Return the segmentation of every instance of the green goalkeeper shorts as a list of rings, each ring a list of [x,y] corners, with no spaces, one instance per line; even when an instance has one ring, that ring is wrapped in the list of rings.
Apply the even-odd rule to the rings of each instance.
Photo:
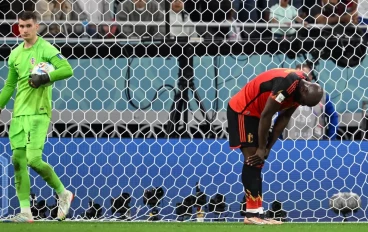
[[[50,118],[45,113],[41,115],[28,115],[20,116],[12,118],[9,131],[9,137],[12,150],[18,148],[39,149],[43,150],[45,141],[50,123]]]

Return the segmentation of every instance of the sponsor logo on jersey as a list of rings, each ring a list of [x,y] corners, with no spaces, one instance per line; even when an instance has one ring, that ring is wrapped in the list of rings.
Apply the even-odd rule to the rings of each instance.
[[[33,65],[35,65],[36,61],[34,57],[33,57],[30,59],[30,63]]]

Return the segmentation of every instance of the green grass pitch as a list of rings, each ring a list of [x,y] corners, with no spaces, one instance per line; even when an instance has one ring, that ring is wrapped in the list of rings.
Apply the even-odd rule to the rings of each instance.
[[[345,232],[354,231],[359,232],[368,231],[368,224],[364,223],[286,223],[282,225],[266,225],[262,226],[254,225],[245,225],[241,223],[223,223],[213,222],[209,223],[187,222],[182,223],[172,222],[35,222],[33,223],[19,224],[1,223],[0,225],[1,231],[8,232],[91,232],[140,232],[244,232],[312,232]]]

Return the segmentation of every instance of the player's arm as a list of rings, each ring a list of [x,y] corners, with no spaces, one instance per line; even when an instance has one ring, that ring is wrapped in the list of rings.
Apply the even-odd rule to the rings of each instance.
[[[32,74],[30,77],[29,83],[31,87],[36,88],[37,88],[42,85],[49,83],[50,81],[53,82],[61,80],[63,80],[72,76],[73,74],[73,70],[70,64],[69,63],[62,55],[59,54],[54,56],[50,59],[50,63],[55,67],[55,71],[51,72],[48,74],[36,75],[38,74]]]
[[[271,97],[269,97],[267,101],[264,109],[261,115],[258,130],[258,137],[259,143],[258,148],[264,150],[262,149],[266,149],[267,145],[267,140],[269,136],[269,130],[271,126],[272,122],[272,118],[274,114],[275,114],[279,111],[280,107],[280,105],[276,100]]]
[[[16,87],[18,79],[18,75],[15,68],[14,68],[13,64],[9,64],[9,70],[7,79],[3,88],[1,91],[0,96],[0,113],[5,106],[8,102],[13,94],[14,91]]]
[[[50,77],[50,81],[54,82],[57,81],[66,79],[72,76],[73,74],[73,70],[71,66],[67,60],[59,54],[51,58],[50,63],[55,67],[55,71],[54,71],[49,74]]]
[[[278,112],[281,106],[281,104],[274,99],[272,95],[267,99],[267,101],[265,107],[262,113],[261,114],[258,129],[258,147],[255,155],[248,157],[247,161],[245,162],[249,165],[255,165],[263,162],[267,157],[269,153],[269,150],[267,150],[267,140],[269,136],[269,130],[271,126],[272,122],[272,118],[274,114]]]
[[[292,107],[281,112],[277,118],[273,128],[272,132],[268,138],[268,142],[266,146],[267,151],[268,150],[272,150],[271,149],[284,130],[288,124],[290,120],[290,119],[297,108],[298,107]]]
[[[284,78],[274,85],[271,94],[267,100],[265,107],[261,115],[258,130],[258,148],[255,155],[248,158],[247,163],[250,165],[254,165],[263,162],[268,155],[270,150],[268,148],[269,129],[270,129],[272,122],[272,116],[280,110],[282,102],[291,96],[295,90],[299,82],[300,78],[295,72],[291,72]],[[281,128],[282,124],[277,126]],[[276,137],[275,141],[278,139]],[[285,122],[281,123],[284,124]]]
[[[273,87],[271,94],[268,99],[266,103],[265,107],[261,115],[260,120],[258,132],[259,140],[259,149],[264,149],[268,148],[267,145],[268,133],[271,126],[272,120],[273,115],[277,113],[280,109],[282,103],[293,94],[299,82],[300,78],[295,72],[291,72],[283,79]],[[290,118],[295,109],[291,109],[288,111],[282,112],[279,116],[285,125],[282,130],[286,127],[287,123],[285,119],[290,116]],[[280,124],[277,121],[275,123]],[[279,135],[276,135],[277,137],[281,134],[277,134]],[[281,128],[281,125],[278,126]]]

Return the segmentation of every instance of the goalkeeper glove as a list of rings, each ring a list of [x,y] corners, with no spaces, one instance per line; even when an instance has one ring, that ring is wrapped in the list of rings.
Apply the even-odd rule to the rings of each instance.
[[[30,86],[33,88],[37,88],[41,86],[42,85],[46,84],[50,82],[50,78],[48,74],[42,74],[40,75],[36,74],[32,74],[28,77],[30,77],[29,82],[28,80]]]

